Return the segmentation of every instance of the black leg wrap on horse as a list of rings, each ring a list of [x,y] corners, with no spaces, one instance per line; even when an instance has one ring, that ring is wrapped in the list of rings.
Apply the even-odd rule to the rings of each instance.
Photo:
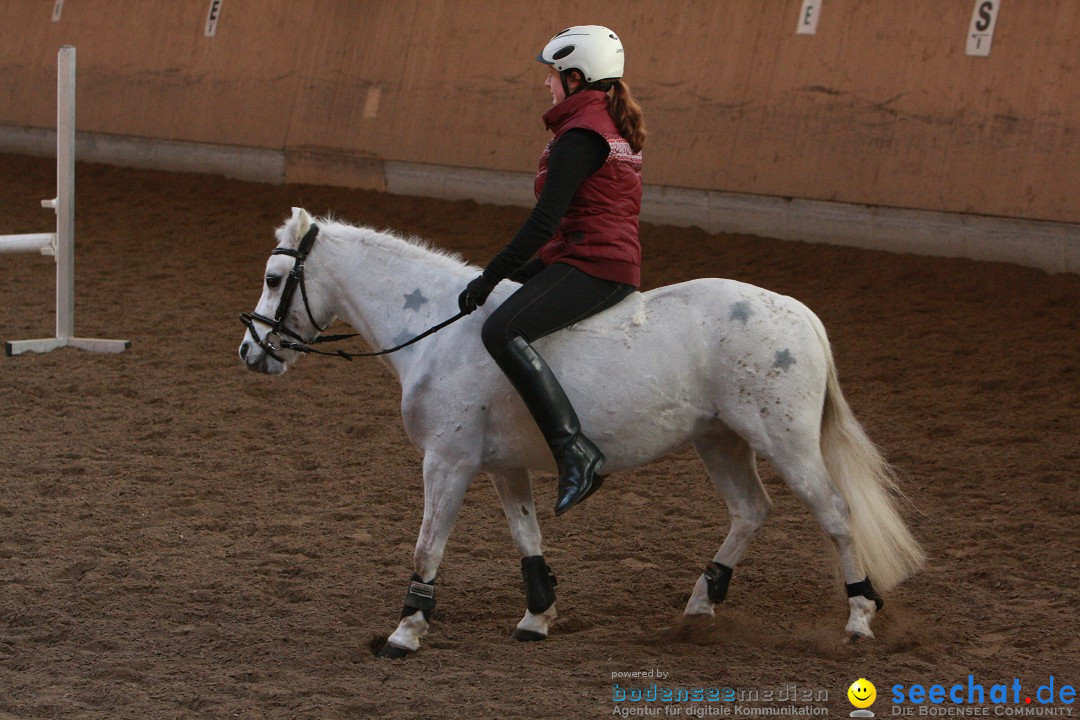
[[[862,596],[874,602],[878,611],[885,605],[883,599],[877,592],[872,585],[868,577],[862,581],[855,583],[850,583],[845,585],[848,598]]]
[[[552,574],[550,567],[546,563],[542,555],[521,558],[522,574],[525,586],[527,609],[534,614],[540,614],[546,611],[556,600],[555,588],[558,579]]]
[[[436,605],[434,579],[429,583],[424,583],[419,575],[413,573],[404,601],[404,605],[401,615],[402,619],[419,611],[423,612],[424,618],[427,622],[431,621],[432,612]]]
[[[731,578],[732,577],[733,569],[727,566],[712,561],[707,567],[704,573],[707,583],[708,595],[711,601],[715,604],[720,604],[725,600]]]

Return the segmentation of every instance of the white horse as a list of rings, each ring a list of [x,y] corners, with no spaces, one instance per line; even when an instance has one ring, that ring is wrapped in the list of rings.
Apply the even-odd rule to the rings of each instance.
[[[701,279],[633,294],[618,305],[535,344],[565,387],[586,431],[607,457],[603,472],[614,473],[649,462],[691,442],[729,508],[731,527],[719,550],[695,584],[684,614],[709,616],[724,597],[731,573],[772,506],[755,468],[756,454],[764,456],[811,511],[838,551],[849,598],[848,641],[874,636],[869,624],[882,601],[873,587],[887,591],[921,567],[925,556],[893,505],[899,494],[889,468],[844,401],[824,327],[810,310],[794,299],[733,280]],[[541,538],[529,471],[555,473],[552,454],[516,392],[486,353],[479,332],[487,314],[518,287],[504,281],[477,312],[410,347],[384,358],[401,383],[404,428],[423,454],[424,514],[414,554],[414,571],[399,624],[380,654],[398,658],[417,650],[428,628],[439,564],[469,484],[480,471],[488,474],[495,486],[523,563],[529,607],[513,635],[522,641],[543,639],[555,617],[553,577],[542,558]],[[262,294],[239,352],[249,370],[283,374],[299,353],[272,344],[272,312],[280,309],[279,331],[311,339],[337,318],[350,323],[375,349],[397,345],[456,313],[457,295],[480,270],[415,240],[318,217],[316,241],[295,257],[314,220],[296,207],[291,218],[277,232],[278,248],[267,263]],[[306,264],[301,292],[284,291],[288,274]]]

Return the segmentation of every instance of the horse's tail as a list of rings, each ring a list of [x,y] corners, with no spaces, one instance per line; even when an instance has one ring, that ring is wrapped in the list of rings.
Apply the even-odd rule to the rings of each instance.
[[[810,317],[826,357],[828,367],[826,393],[821,426],[821,451],[829,474],[845,499],[849,509],[855,550],[875,587],[880,591],[887,591],[917,571],[925,562],[925,553],[907,528],[897,508],[897,501],[906,498],[897,484],[894,472],[853,414],[841,391],[835,364],[825,330],[819,319],[810,311]]]

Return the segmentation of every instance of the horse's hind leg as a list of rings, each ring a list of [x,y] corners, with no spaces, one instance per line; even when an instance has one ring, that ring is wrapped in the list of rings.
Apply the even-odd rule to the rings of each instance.
[[[541,640],[546,638],[551,623],[556,617],[555,602],[555,579],[543,559],[541,547],[541,534],[534,505],[532,487],[528,471],[521,469],[498,474],[491,474],[491,478],[502,503],[512,536],[521,558],[522,574],[525,582],[527,611],[511,636],[515,639],[525,641]]]
[[[693,444],[706,467],[708,474],[727,503],[731,520],[729,533],[704,574],[699,577],[684,611],[685,615],[705,614],[712,615],[714,606],[724,600],[732,570],[745,552],[751,539],[770,514],[771,502],[757,473],[754,450],[743,440],[732,432],[698,438]]]
[[[848,505],[830,477],[821,455],[818,442],[814,439],[802,447],[792,444],[779,456],[770,458],[770,461],[795,494],[812,512],[823,531],[828,535],[838,552],[849,596],[849,620],[846,627],[846,638],[850,643],[860,638],[873,638],[870,622],[881,603],[880,598],[866,580],[866,572],[856,553],[852,537]]]

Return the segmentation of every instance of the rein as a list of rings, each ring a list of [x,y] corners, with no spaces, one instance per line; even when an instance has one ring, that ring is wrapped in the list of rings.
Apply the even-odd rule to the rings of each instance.
[[[248,329],[256,343],[271,357],[279,362],[286,362],[277,354],[281,349],[342,358],[350,361],[355,357],[373,357],[395,352],[411,345],[433,334],[464,317],[468,313],[462,312],[432,327],[411,339],[392,348],[369,352],[350,353],[343,350],[327,351],[315,349],[312,345],[335,342],[358,337],[359,333],[319,336],[308,340],[286,327],[285,320],[298,285],[309,320],[319,333],[325,330],[314,318],[309,304],[304,277],[304,264],[318,234],[319,228],[313,224],[301,240],[297,249],[276,248],[271,255],[287,255],[295,258],[294,266],[286,280],[278,306],[272,319],[257,313],[240,313],[240,321]],[[256,321],[271,328],[265,336],[260,337],[255,327]],[[277,336],[277,347],[271,341],[272,336]]]

